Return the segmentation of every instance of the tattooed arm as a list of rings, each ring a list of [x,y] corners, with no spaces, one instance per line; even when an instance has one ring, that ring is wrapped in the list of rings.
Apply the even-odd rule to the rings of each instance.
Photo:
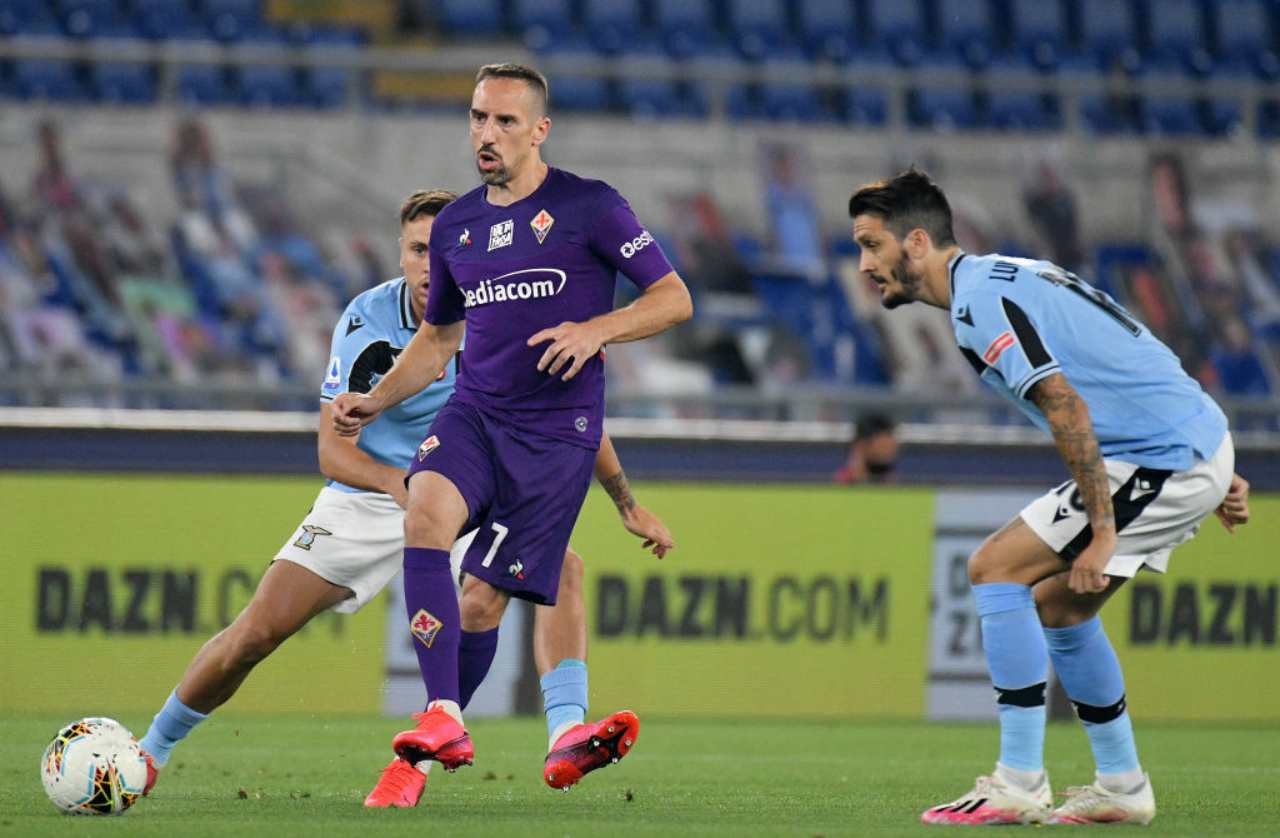
[[[631,492],[627,478],[608,435],[603,434],[594,469],[596,479],[609,495],[622,518],[623,525],[628,531],[644,540],[643,548],[651,551],[659,558],[663,558],[675,545],[669,530],[659,518],[637,503]]]
[[[1048,421],[1058,451],[1077,484],[1093,535],[1091,542],[1072,563],[1068,585],[1077,593],[1096,593],[1106,589],[1108,581],[1102,571],[1114,551],[1117,539],[1114,513],[1107,474],[1085,402],[1061,373],[1055,373],[1036,383],[1027,395],[1040,410]]]

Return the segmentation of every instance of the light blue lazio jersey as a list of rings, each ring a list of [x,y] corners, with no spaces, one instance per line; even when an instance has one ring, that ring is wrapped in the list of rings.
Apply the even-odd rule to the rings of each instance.
[[[396,358],[416,333],[409,291],[403,278],[385,282],[358,295],[349,303],[333,332],[331,354],[320,396],[322,402],[330,402],[339,394],[345,392],[367,393],[392,366]],[[456,379],[456,358],[449,362],[439,378],[424,391],[387,410],[361,431],[357,446],[379,462],[400,468],[407,468],[439,410],[453,393]],[[365,491],[329,479],[327,485],[346,492]]]
[[[951,317],[959,347],[985,383],[1015,404],[1035,425],[1048,432],[1048,421],[1027,397],[1034,384],[1060,371],[1086,402],[1103,456],[1155,469],[1186,470],[1198,459],[1210,458],[1224,438],[1228,422],[1220,408],[1182,368],[1176,355],[1108,295],[1049,262],[993,255],[977,256],[960,253],[949,265],[952,292]]]

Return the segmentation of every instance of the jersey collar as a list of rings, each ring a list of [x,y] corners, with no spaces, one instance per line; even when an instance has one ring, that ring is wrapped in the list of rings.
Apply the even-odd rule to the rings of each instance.
[[[955,272],[960,262],[967,255],[961,248],[949,261],[947,266],[949,278],[952,305],[954,305],[955,297]]]
[[[407,288],[407,279],[402,279],[399,291],[399,303],[400,325],[402,329],[411,330],[416,330],[412,311],[411,302]]]

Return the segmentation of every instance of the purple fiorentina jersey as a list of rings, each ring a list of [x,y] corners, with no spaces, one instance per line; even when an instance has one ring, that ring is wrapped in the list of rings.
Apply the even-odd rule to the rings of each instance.
[[[525,342],[538,331],[567,321],[582,322],[612,310],[617,271],[643,289],[672,271],[670,263],[620,194],[602,181],[585,179],[551,166],[545,180],[531,195],[505,208],[488,204],[484,185],[446,206],[435,219],[429,244],[431,280],[424,320],[438,326],[466,319],[466,334],[454,398],[533,432],[594,449],[600,442],[604,405],[604,361],[593,357],[569,383],[536,369],[550,341],[529,348]]]

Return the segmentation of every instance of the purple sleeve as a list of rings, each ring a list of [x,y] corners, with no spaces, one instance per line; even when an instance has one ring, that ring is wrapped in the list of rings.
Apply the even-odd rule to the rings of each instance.
[[[621,196],[611,190],[610,195],[597,208],[597,219],[590,233],[590,245],[593,251],[640,288],[646,288],[674,270],[654,237],[642,226],[629,205]]]
[[[464,298],[457,286],[444,259],[439,255],[445,243],[438,241],[433,228],[433,234],[429,242],[429,256],[430,278],[427,301],[423,318],[425,322],[435,325],[446,325],[463,320],[465,316]]]

